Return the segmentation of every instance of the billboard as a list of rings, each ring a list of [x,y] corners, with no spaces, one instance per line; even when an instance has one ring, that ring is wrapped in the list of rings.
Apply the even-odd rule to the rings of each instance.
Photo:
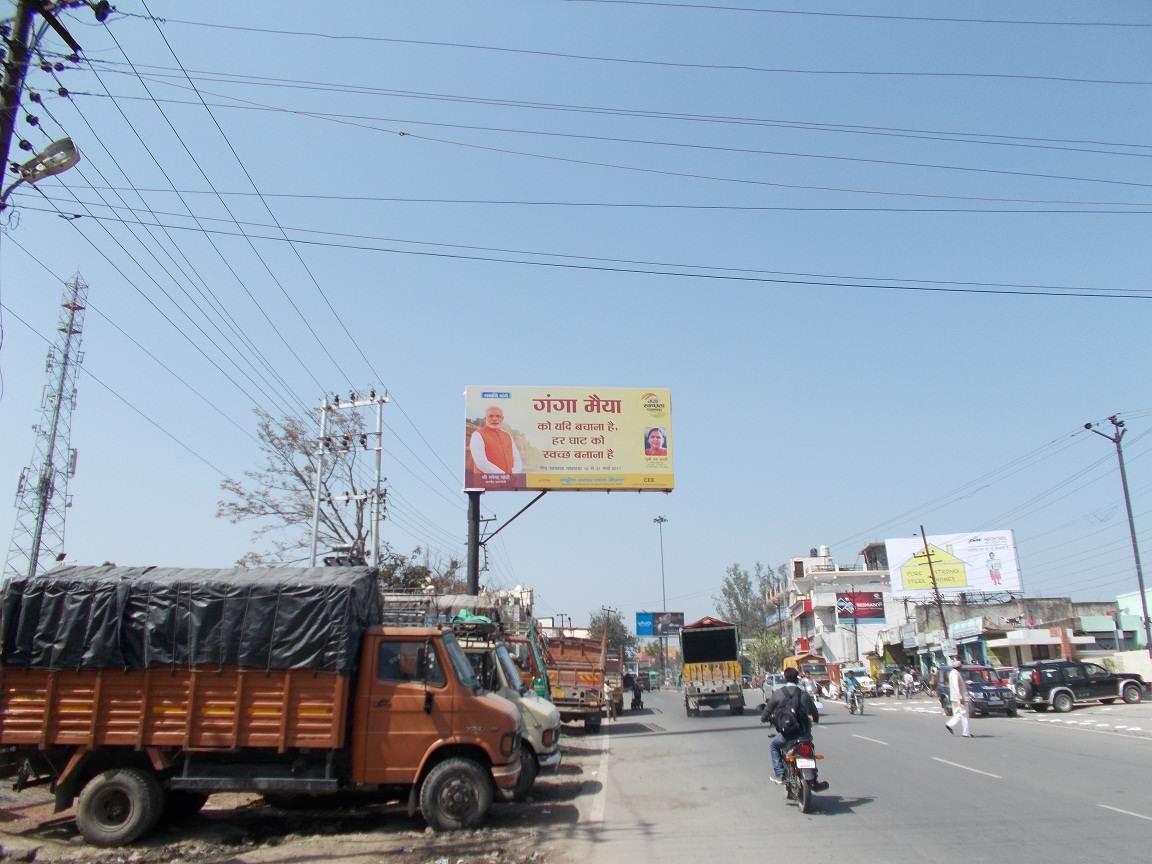
[[[544,490],[673,490],[674,482],[670,390],[653,388],[473,386],[466,387],[465,489],[497,491]]]
[[[931,596],[933,591],[932,576],[934,572],[936,587],[944,593],[1022,591],[1013,532],[1008,529],[987,532],[934,535],[927,536],[927,554],[924,539],[917,537],[885,540],[893,595],[916,597]]]
[[[636,630],[637,636],[662,636],[678,634],[684,625],[684,612],[637,612],[636,617]]]
[[[837,592],[836,597],[836,608],[840,621],[848,620],[864,623],[885,623],[885,614],[882,592]]]

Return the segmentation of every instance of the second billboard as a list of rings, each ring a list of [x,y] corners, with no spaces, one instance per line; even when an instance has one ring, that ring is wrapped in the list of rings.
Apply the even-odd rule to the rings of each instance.
[[[636,617],[636,636],[662,636],[678,634],[684,625],[684,612],[637,612]]]

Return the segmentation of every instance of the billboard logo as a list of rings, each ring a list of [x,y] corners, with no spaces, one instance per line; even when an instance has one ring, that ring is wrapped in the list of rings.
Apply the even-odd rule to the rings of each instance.
[[[644,409],[650,414],[654,416],[659,416],[667,413],[667,405],[664,399],[661,398],[659,394],[651,392],[646,392],[641,397],[641,403]]]
[[[511,399],[511,393],[507,391],[482,391],[480,395],[482,399]]]

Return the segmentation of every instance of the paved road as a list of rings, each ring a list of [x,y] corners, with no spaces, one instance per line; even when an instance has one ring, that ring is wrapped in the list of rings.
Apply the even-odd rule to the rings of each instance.
[[[1100,860],[1152,861],[1152,706],[1096,706],[1064,715],[1023,713],[1017,718],[974,718],[972,740],[946,734],[941,713],[931,701],[868,700],[865,717],[850,716],[841,705],[828,704],[816,738],[829,791],[817,796],[817,811],[807,817],[785,803],[780,789],[767,783],[769,731],[753,711],[736,718],[724,711],[687,719],[678,692],[646,693],[647,711],[606,724],[600,748],[581,758],[590,793],[578,799],[579,819],[564,836],[566,858],[592,864],[644,860],[703,862],[745,854],[837,854],[860,864],[914,862],[963,858],[1023,864],[1071,860],[1074,849]]]

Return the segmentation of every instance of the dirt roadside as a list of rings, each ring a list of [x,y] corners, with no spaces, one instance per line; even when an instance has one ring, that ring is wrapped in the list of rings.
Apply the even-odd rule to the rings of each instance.
[[[409,819],[399,805],[343,802],[287,811],[269,806],[257,795],[215,794],[200,814],[175,824],[162,824],[146,838],[125,849],[103,849],[87,846],[78,834],[71,811],[53,815],[51,802],[45,790],[0,791],[0,861],[37,861],[58,864],[306,864],[324,862],[352,863],[386,861],[398,864],[471,864],[475,862],[501,862],[505,864],[572,864],[562,851],[581,819],[581,810],[602,787],[595,775],[601,750],[596,738],[581,739],[579,730],[565,742],[565,760],[557,773],[541,775],[525,804],[494,804],[482,829],[435,834],[419,818]]]

